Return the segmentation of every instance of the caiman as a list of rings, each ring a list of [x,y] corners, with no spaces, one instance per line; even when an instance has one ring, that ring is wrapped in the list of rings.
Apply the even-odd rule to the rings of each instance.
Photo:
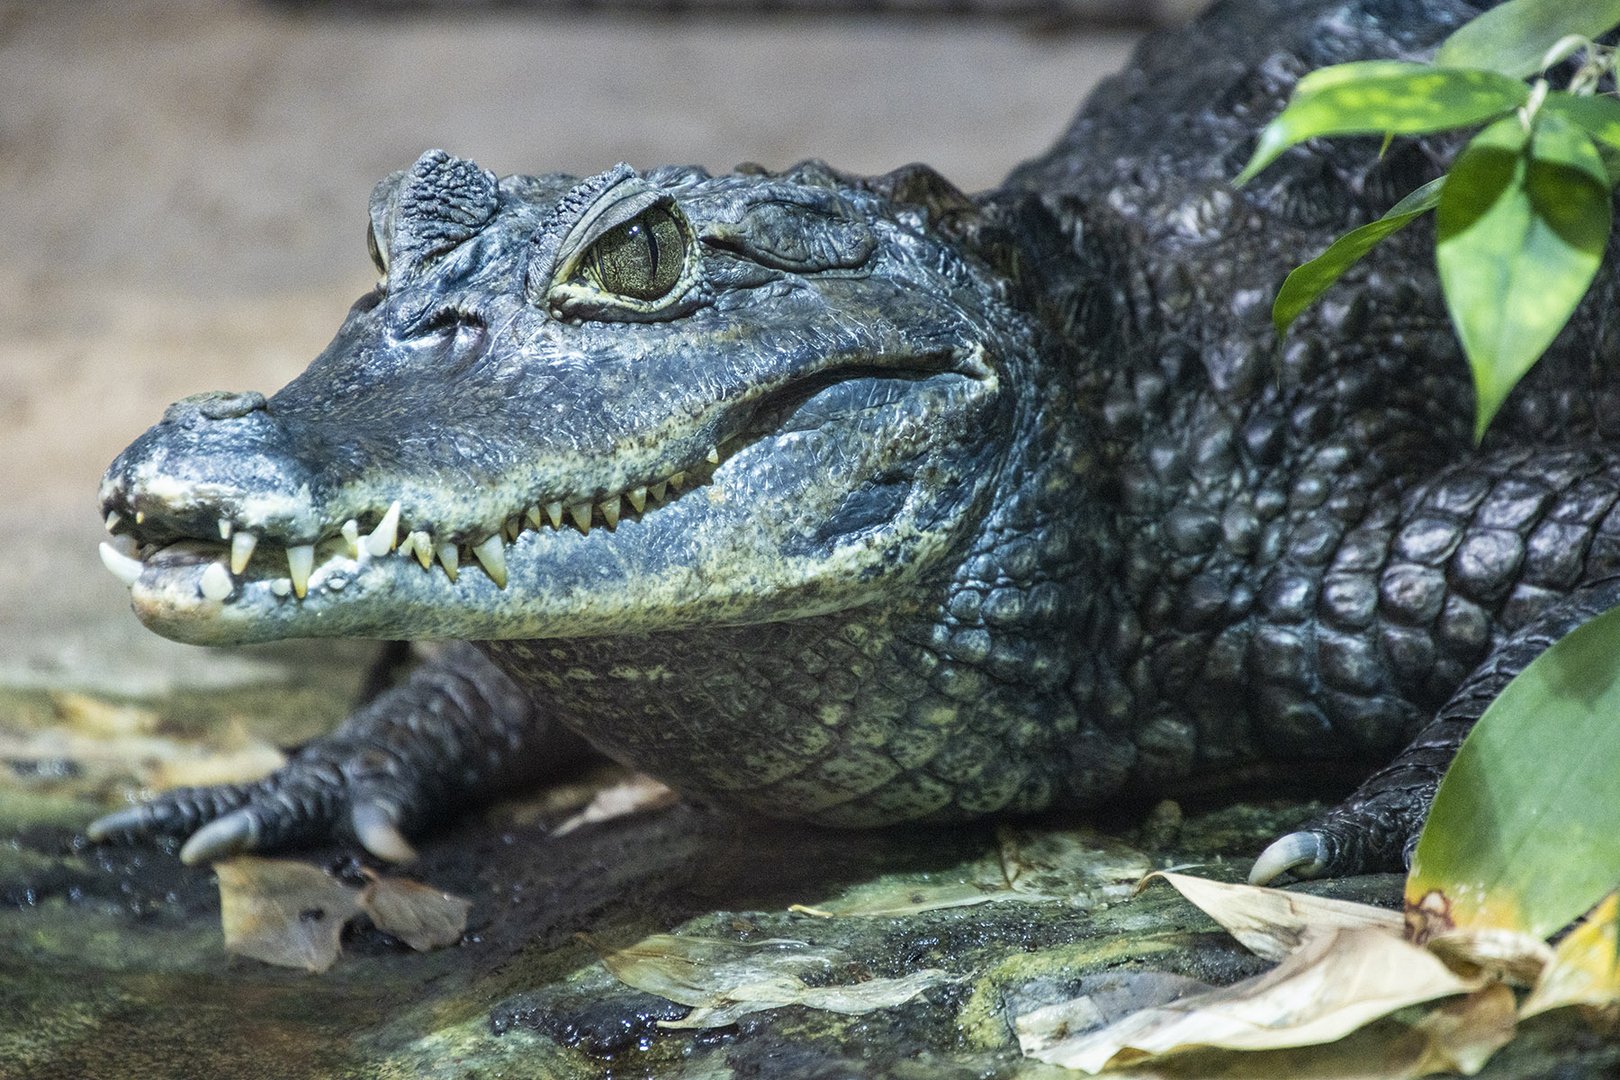
[[[584,744],[710,802],[771,816],[853,828],[1109,805],[1309,767],[1369,777],[1348,799],[1261,854],[1256,880],[1397,868],[1409,854],[1438,780],[1463,735],[1506,681],[1559,635],[1620,599],[1620,408],[1615,281],[1607,275],[1476,446],[1470,377],[1446,317],[1421,224],[1388,242],[1278,340],[1270,302],[1288,270],[1444,170],[1454,141],[1356,139],[1298,147],[1241,190],[1230,182],[1303,73],[1358,58],[1420,58],[1480,8],[1463,0],[1227,0],[1184,28],[1147,38],[1126,72],[1103,83],[1053,150],[971,198],[922,165],[862,178],[813,161],[782,172],[618,165],[596,176],[505,176],[433,150],[374,190],[367,233],[379,278],[306,371],[274,395],[214,392],[181,400],[112,463],[100,489],[108,565],[130,585],[135,613],[161,635],[215,645],[309,635],[453,642],[261,782],[171,792],[95,823],[91,835],[181,834],[188,862],[348,833],[381,858],[408,858],[409,838],[465,802],[506,792],[576,757]]]

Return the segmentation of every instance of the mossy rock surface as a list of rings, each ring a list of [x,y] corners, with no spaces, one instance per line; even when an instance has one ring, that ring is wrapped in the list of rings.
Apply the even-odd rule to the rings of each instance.
[[[171,848],[88,845],[82,825],[123,798],[146,763],[109,764],[84,748],[103,743],[184,754],[241,740],[234,716],[271,742],[306,739],[343,712],[368,658],[365,646],[263,649],[280,678],[135,702],[74,698],[31,689],[0,695],[0,971],[0,1078],[354,1077],[735,1078],[1047,1078],[1074,1074],[1019,1057],[1011,1016],[1069,996],[1098,976],[1162,971],[1219,985],[1265,967],[1164,886],[1129,897],[1125,881],[1144,867],[1200,862],[1211,875],[1239,879],[1248,855],[1312,810],[1306,803],[1212,805],[1176,815],[1131,813],[1094,831],[1064,817],[962,828],[842,833],[744,820],[684,803],[552,834],[573,809],[555,797],[501,805],[448,824],[426,840],[410,875],[474,902],[462,944],[422,955],[362,923],[347,934],[343,957],[319,977],[229,956],[223,947],[216,885],[208,870],[181,867]],[[735,942],[796,941],[844,958],[828,982],[857,983],[930,969],[940,975],[906,1004],[850,1016],[795,1004],[752,1013],[716,1029],[668,1029],[688,1007],[619,982],[598,955],[662,933]],[[1536,1022],[1486,1075],[1551,1076],[1620,1064],[1613,1047],[1560,1020]],[[1399,901],[1398,878],[1373,877],[1316,885],[1313,890],[1389,905]],[[298,855],[350,878],[361,866],[352,852],[333,847]],[[63,745],[86,760],[40,754]],[[803,911],[887,910],[827,917]],[[970,904],[974,883],[994,897]]]

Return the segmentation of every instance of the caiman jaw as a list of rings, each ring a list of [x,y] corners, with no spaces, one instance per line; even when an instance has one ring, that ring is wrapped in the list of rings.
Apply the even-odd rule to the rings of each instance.
[[[218,519],[219,543],[209,538],[184,538],[167,542],[141,540],[146,514],[138,511],[130,521],[117,510],[109,511],[104,523],[112,538],[99,546],[104,566],[132,589],[148,568],[165,569],[207,561],[197,584],[203,599],[220,603],[232,594],[255,559],[272,595],[305,599],[313,577],[335,560],[362,561],[394,554],[417,559],[424,571],[440,570],[451,584],[459,581],[463,567],[476,563],[498,588],[507,585],[506,549],[526,531],[573,529],[586,536],[594,528],[616,529],[623,520],[638,521],[687,490],[707,484],[722,460],[723,448],[716,446],[701,462],[605,498],[549,501],[516,511],[478,541],[444,538],[403,525],[398,499],[372,521],[350,518],[315,542],[287,545],[263,542],[264,534],[237,526],[228,516]]]

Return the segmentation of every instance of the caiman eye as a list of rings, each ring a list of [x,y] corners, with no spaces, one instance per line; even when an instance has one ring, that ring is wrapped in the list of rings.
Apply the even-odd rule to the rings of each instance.
[[[653,301],[666,296],[681,278],[686,258],[684,234],[673,215],[661,206],[652,206],[631,220],[613,228],[592,244],[583,262],[596,285],[605,292],[644,301]]]

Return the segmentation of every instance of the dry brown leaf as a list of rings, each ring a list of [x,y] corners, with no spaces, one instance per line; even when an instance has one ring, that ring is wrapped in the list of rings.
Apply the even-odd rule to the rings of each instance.
[[[300,968],[316,973],[328,970],[340,951],[340,937],[344,924],[360,911],[358,891],[343,884],[316,867],[294,861],[239,857],[214,863],[220,889],[221,917],[227,950],[273,965]]]
[[[1459,1000],[1443,1002],[1412,1026],[1422,1038],[1422,1050],[1408,1075],[1416,1077],[1437,1073],[1456,1073],[1470,1077],[1480,1071],[1494,1053],[1514,1038],[1517,1021],[1515,995],[1505,984],[1491,983]]]
[[[1554,1009],[1574,1005],[1610,1010],[1620,1004],[1620,960],[1617,954],[1617,895],[1610,893],[1553,951],[1553,956],[1520,1011],[1521,1017],[1528,1017]]]
[[[1381,930],[1399,937],[1404,931],[1404,919],[1400,912],[1342,900],[1286,891],[1278,888],[1227,883],[1166,871],[1150,874],[1146,880],[1163,879],[1212,918],[1251,951],[1267,959],[1281,961],[1297,949],[1307,935],[1337,928],[1364,928]]]
[[[931,986],[949,978],[944,971],[928,969],[897,978],[873,978],[849,984],[809,985],[803,976],[819,977],[846,968],[848,959],[839,951],[793,940],[773,939],[750,943],[658,933],[623,949],[602,951],[602,963],[617,978],[635,988],[694,1008],[692,1012],[680,1020],[660,1021],[661,1028],[701,1028],[725,1026],[750,1013],[793,1004],[846,1014],[859,1014],[904,1003]]]
[[[850,887],[839,896],[814,904],[793,904],[789,910],[819,917],[891,917],[994,902],[1060,903],[1073,907],[1092,907],[1127,899],[1151,864],[1144,854],[1100,833],[1085,828],[1052,832],[1025,831],[1004,827],[998,830],[997,850],[961,868],[960,875],[948,880],[918,880],[917,875],[887,875]]]
[[[584,808],[557,826],[552,833],[553,837],[564,835],[586,825],[674,805],[678,800],[678,794],[667,786],[647,775],[637,773],[619,783],[596,791]]]
[[[145,785],[156,791],[188,786],[208,786],[221,784],[250,782],[268,775],[286,763],[286,753],[262,740],[251,740],[234,750],[197,756],[176,756],[154,761],[146,771]]]
[[[49,696],[58,718],[69,728],[77,732],[99,737],[119,737],[152,735],[159,727],[159,714],[154,710],[125,703],[116,703],[86,694],[70,691],[52,691]]]
[[[1364,927],[1307,935],[1301,948],[1268,973],[1230,986],[1135,1014],[1105,1028],[1054,1043],[1032,1056],[1042,1061],[1094,1073],[1109,1065],[1122,1066],[1198,1047],[1257,1050],[1305,1046],[1335,1040],[1404,1006],[1476,990],[1483,981],[1454,975],[1438,958],[1381,928]]]
[[[417,951],[428,951],[456,944],[464,933],[471,901],[406,878],[385,878],[369,873],[370,882],[360,896],[359,904],[379,929],[398,938]]]
[[[1423,944],[1455,970],[1471,975],[1479,973],[1494,981],[1504,981],[1516,986],[1527,987],[1535,984],[1547,963],[1552,959],[1553,951],[1544,941],[1523,933],[1505,929],[1454,929],[1429,937]]]

